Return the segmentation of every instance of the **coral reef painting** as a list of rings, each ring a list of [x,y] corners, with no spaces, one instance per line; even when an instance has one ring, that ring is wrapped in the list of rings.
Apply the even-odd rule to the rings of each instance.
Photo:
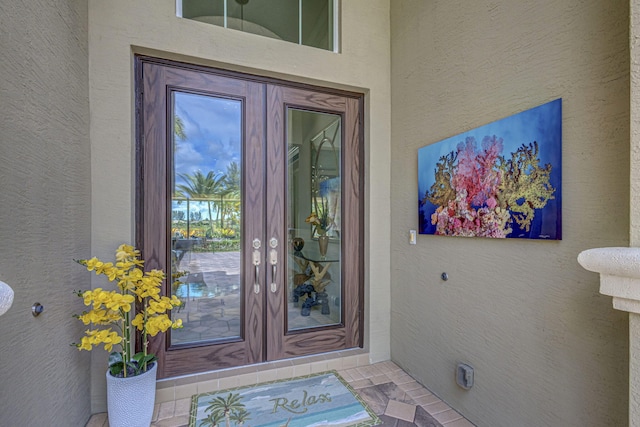
[[[558,99],[548,103],[421,148],[418,152],[419,223],[420,233],[451,236],[561,240],[561,146],[562,100]]]

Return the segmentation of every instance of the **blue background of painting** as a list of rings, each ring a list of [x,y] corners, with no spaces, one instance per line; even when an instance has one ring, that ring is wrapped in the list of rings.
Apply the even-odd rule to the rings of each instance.
[[[503,139],[503,147],[502,156],[506,159],[523,144],[528,144],[534,141],[538,141],[540,165],[552,164],[550,183],[555,188],[554,199],[549,201],[543,209],[536,210],[529,232],[519,229],[514,221],[512,226],[513,231],[507,238],[561,239],[561,179],[562,99],[556,100],[517,114],[457,135],[424,147],[418,150],[418,183],[419,229],[420,234],[435,234],[435,225],[431,225],[431,216],[438,207],[427,201],[423,206],[421,202],[435,181],[436,164],[442,156],[456,150],[457,145],[470,137],[475,137],[477,149],[481,148],[482,139],[486,136],[496,136]]]

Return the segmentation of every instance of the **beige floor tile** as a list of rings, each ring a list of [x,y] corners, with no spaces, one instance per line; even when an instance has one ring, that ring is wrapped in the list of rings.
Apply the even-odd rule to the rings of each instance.
[[[363,366],[370,365],[370,363],[369,354],[363,354],[356,356],[357,360],[357,366]]]
[[[424,406],[423,407],[429,414],[433,416],[440,413],[451,409],[447,404],[441,401],[435,403]]]
[[[175,406],[175,401],[171,401],[169,402],[165,402],[160,404],[160,406],[157,419],[160,420],[171,418],[174,416]]]
[[[244,374],[236,377],[237,378],[236,387],[248,386],[249,385],[254,385],[258,383],[258,377],[257,372],[253,372],[251,373]]]
[[[278,378],[277,373],[277,369],[272,369],[270,370],[258,372],[257,376],[258,382],[259,383],[269,382],[276,381]]]
[[[178,400],[186,398],[190,398],[193,395],[198,393],[198,384],[196,383],[186,385],[176,386],[175,391],[175,399]]]
[[[411,376],[401,371],[388,375],[390,379],[391,379],[399,386],[403,384],[415,382],[415,381]]]
[[[370,378],[370,380],[374,385],[383,384],[391,382],[391,381],[387,375],[383,374],[382,374]]]
[[[384,374],[384,372],[380,369],[374,365],[370,365],[366,366],[360,367],[357,369],[367,377],[372,377]]]
[[[175,416],[188,415],[189,415],[190,410],[191,406],[191,398],[184,398],[186,399],[181,399],[176,401],[175,406],[175,408],[174,412]]]
[[[322,360],[323,361],[319,361],[311,363],[310,368],[311,373],[316,373],[325,372],[328,370],[327,363],[326,361]]]
[[[278,380],[287,379],[293,378],[294,374],[294,370],[293,366],[282,366],[284,367],[279,367],[277,370],[277,378]]]
[[[364,378],[362,379],[353,381],[349,383],[355,390],[364,388],[372,386],[374,384],[368,379]]]
[[[402,371],[402,368],[395,363],[391,361],[384,361],[386,362],[382,362],[384,366],[392,372]]]
[[[349,382],[354,380],[348,370],[338,370],[337,372],[345,381]]]
[[[156,402],[160,403],[165,402],[173,401],[175,398],[175,388],[173,385],[172,387],[160,389],[156,391]]]
[[[219,379],[214,379],[216,380],[212,380],[200,383],[197,384],[197,393],[206,393],[216,391],[220,389],[219,385]]]
[[[232,377],[221,378],[218,380],[219,384],[219,390],[223,390],[231,388],[237,387],[238,383],[238,377]]]
[[[444,424],[444,423],[454,421],[462,418],[462,416],[454,410],[450,409],[443,412],[438,413],[433,415],[433,419],[434,418],[441,423]]]
[[[430,393],[423,396],[413,398],[414,401],[418,404],[424,407],[428,405],[436,403],[441,401],[438,397]]]
[[[294,366],[294,377],[310,375],[311,373],[310,365],[296,365],[298,366]]]
[[[401,384],[399,384],[399,388],[404,391],[407,392],[414,390],[424,389],[423,388],[423,386],[413,379],[412,381],[405,382]]]
[[[349,356],[344,358],[343,357],[343,361],[342,365],[343,369],[345,369],[354,368],[358,366],[358,356]]]
[[[330,370],[338,370],[342,369],[343,366],[342,359],[329,359],[331,360],[327,360],[327,369]]]
[[[418,387],[420,388],[409,390],[405,390],[407,394],[408,395],[413,398],[419,398],[417,397],[427,396],[431,394],[427,389],[423,387]]]
[[[354,380],[360,380],[366,378],[357,368],[355,368],[347,370],[347,372],[351,377]]]
[[[409,422],[413,422],[415,418],[416,406],[393,400],[390,400],[385,411],[385,415],[396,418],[404,420]]]

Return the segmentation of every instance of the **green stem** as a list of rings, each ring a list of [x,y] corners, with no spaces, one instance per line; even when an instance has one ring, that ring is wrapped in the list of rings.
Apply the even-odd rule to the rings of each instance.
[[[142,336],[143,342],[144,368],[144,372],[148,371],[147,370],[147,363],[148,345],[148,340],[146,327],[148,318],[147,305],[147,298],[144,298],[143,303],[143,316],[144,316]]]
[[[123,315],[124,320],[123,321],[123,335],[124,339],[123,348],[124,377],[127,377],[127,368],[131,358],[130,349],[131,345],[130,326],[129,328],[130,322],[130,312],[124,312]]]

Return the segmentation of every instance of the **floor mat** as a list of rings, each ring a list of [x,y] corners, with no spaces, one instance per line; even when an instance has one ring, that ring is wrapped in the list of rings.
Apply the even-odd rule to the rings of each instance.
[[[345,427],[376,426],[382,422],[337,372],[330,371],[302,377],[207,393],[196,394],[192,398],[189,427],[234,427],[238,426],[251,427],[311,427],[322,426]]]

